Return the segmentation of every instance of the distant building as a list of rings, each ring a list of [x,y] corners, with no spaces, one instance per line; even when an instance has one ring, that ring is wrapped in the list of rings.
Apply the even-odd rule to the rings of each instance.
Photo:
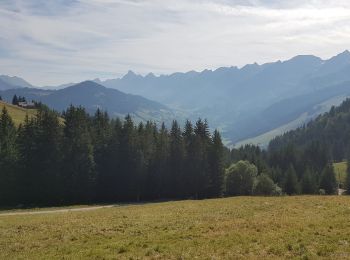
[[[18,102],[18,106],[20,107],[27,108],[34,108],[35,106],[36,105],[32,102],[29,102],[26,101],[22,102]]]

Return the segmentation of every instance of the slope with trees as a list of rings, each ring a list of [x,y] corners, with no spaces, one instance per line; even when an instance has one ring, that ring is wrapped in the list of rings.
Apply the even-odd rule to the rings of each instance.
[[[42,105],[34,117],[27,117],[17,129],[5,107],[0,117],[0,205],[48,205],[126,201],[217,197],[222,195],[224,172],[223,156],[224,150],[219,132],[210,133],[207,122],[199,119],[194,126],[188,121],[184,131],[176,120],[168,131],[164,124],[159,128],[155,123],[149,122],[136,124],[129,115],[124,120],[110,119],[106,113],[98,109],[92,117],[83,108],[71,106],[63,113],[64,123],[60,122],[59,114]]]

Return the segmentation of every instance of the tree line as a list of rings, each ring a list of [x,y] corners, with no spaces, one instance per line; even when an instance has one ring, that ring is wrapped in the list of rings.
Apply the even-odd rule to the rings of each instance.
[[[219,131],[210,132],[207,121],[200,119],[194,124],[187,120],[182,129],[178,122],[174,121],[169,129],[163,124],[159,127],[153,122],[135,123],[129,115],[122,119],[110,119],[107,113],[98,109],[94,115],[89,115],[84,108],[71,106],[60,114],[40,103],[36,117],[28,118],[17,128],[4,107],[0,119],[0,206],[9,205],[52,205],[86,203],[168,199],[195,199],[242,195],[319,194],[335,194],[338,188],[332,163],[349,157],[350,110],[350,100],[346,100],[342,105],[319,117],[306,125],[272,140],[266,150],[252,144],[231,150],[223,146]],[[350,187],[350,177],[344,188]]]
[[[156,123],[150,122],[136,124],[129,115],[124,120],[110,119],[107,113],[99,110],[91,117],[84,108],[71,106],[61,115],[41,105],[35,117],[27,117],[21,126],[16,127],[6,109],[2,111],[0,119],[0,205],[47,205],[104,202],[151,200],[160,199],[206,198],[221,196],[223,191],[224,173],[224,149],[219,131],[214,131],[211,135],[207,122],[199,119],[194,125],[188,120],[182,130],[175,120],[168,130],[163,123],[158,129]]]

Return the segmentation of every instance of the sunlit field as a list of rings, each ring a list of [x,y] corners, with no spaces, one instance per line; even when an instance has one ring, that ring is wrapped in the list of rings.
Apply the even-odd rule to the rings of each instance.
[[[339,259],[350,258],[350,199],[346,196],[296,196],[294,197],[241,197],[196,201],[182,201],[118,206],[87,211],[60,212],[31,215],[0,216],[0,259],[6,259],[160,259],[268,259],[289,258],[312,259]]]
[[[28,117],[33,117],[36,113],[36,109],[27,109],[12,105],[11,104],[0,101],[0,112],[5,106],[8,111],[8,112],[16,126],[24,122],[26,115],[30,116]]]

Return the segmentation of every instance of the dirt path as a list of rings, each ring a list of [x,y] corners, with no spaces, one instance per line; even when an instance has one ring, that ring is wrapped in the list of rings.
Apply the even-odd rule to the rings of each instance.
[[[4,213],[0,213],[0,217],[3,216],[8,216],[27,215],[45,214],[60,213],[71,212],[82,211],[99,210],[97,209],[110,208],[116,206],[114,205],[105,205],[103,206],[96,206],[77,208],[58,209],[56,210],[45,210],[18,212],[12,212]]]

